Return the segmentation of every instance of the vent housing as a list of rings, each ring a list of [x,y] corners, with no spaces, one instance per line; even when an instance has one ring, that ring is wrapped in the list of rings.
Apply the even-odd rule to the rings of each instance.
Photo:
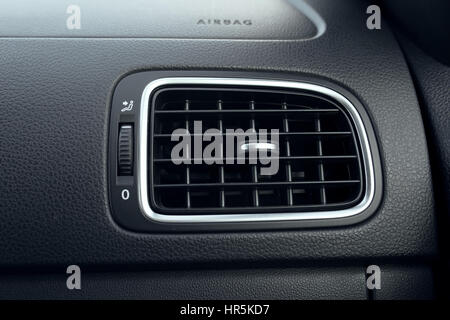
[[[160,87],[153,91],[149,107],[151,111],[148,135],[150,143],[148,149],[148,194],[152,210],[163,216],[196,216],[200,222],[203,216],[239,215],[243,221],[258,219],[258,213],[271,213],[275,220],[280,213],[309,212],[308,218],[323,218],[320,212],[341,211],[355,206],[361,202],[366,192],[366,174],[356,125],[346,107],[334,99],[322,93],[309,90],[296,90],[289,88],[252,86],[212,85],[205,84],[201,85],[180,84]],[[244,155],[246,164],[236,164],[239,150],[234,150],[235,164],[195,164],[192,158],[191,164],[174,164],[171,158],[171,150],[179,141],[171,141],[171,134],[176,129],[187,129],[191,135],[190,155],[194,155],[194,121],[202,121],[202,131],[213,128],[223,133],[224,157],[228,154],[225,144],[227,129],[253,129],[258,133],[260,129],[275,129],[279,131],[278,141],[279,166],[278,173],[271,175],[261,175],[261,167],[268,167],[259,161],[255,164],[249,164],[248,155]],[[210,143],[203,141],[203,148]],[[254,142],[246,138],[245,143]]]

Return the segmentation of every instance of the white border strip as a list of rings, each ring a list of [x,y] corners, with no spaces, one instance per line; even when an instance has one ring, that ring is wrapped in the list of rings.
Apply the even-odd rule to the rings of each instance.
[[[333,90],[319,85],[300,82],[255,79],[233,78],[176,77],[171,78],[163,78],[150,82],[144,89],[141,100],[139,124],[139,146],[137,150],[137,161],[138,197],[140,208],[147,217],[154,221],[168,223],[215,223],[280,221],[299,220],[317,220],[343,218],[354,216],[366,210],[373,200],[375,191],[375,183],[373,163],[368,137],[362,120],[357,110],[347,98]],[[361,152],[364,166],[365,184],[365,194],[360,203],[353,207],[341,210],[325,211],[303,212],[270,213],[234,214],[200,215],[168,215],[155,212],[150,206],[148,192],[148,170],[147,166],[148,144],[149,100],[153,92],[158,88],[166,85],[202,85],[266,87],[288,89],[294,89],[324,94],[334,99],[347,109],[356,127],[361,146]]]

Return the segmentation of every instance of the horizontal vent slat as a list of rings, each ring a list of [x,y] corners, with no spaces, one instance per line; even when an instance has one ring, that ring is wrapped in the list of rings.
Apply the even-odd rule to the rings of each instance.
[[[319,113],[338,113],[340,109],[303,109],[293,110],[271,109],[252,110],[250,109],[236,109],[232,110],[154,110],[155,115],[173,115],[206,114],[234,114],[238,113],[249,114],[262,114],[267,113],[290,114],[294,114]]]
[[[348,131],[344,131],[346,132],[279,132],[278,134],[281,136],[348,136],[352,135],[352,132]],[[154,134],[154,136],[153,137],[157,139],[170,138],[172,137],[172,134]],[[248,135],[245,133],[228,133],[224,132],[222,136],[243,136]],[[189,136],[193,137],[196,136],[202,136],[202,134],[190,133],[189,132]],[[179,136],[185,136],[183,135],[176,135]]]
[[[340,181],[293,181],[289,182],[285,181],[281,182],[265,182],[233,183],[229,182],[221,183],[205,183],[175,184],[155,184],[154,187],[157,188],[218,188],[241,187],[259,187],[294,186],[302,186],[325,185],[333,185],[354,184],[358,184],[361,182],[358,180],[342,180]]]
[[[325,161],[329,160],[333,161],[334,160],[346,160],[357,159],[357,155],[344,155],[340,156],[281,156],[277,158],[282,161],[287,160],[325,160]],[[237,160],[245,160],[246,163],[250,161],[257,160],[270,160],[270,157],[264,157],[252,158],[248,157],[244,158],[240,158],[236,157],[232,158],[228,158],[224,157],[226,158],[222,158],[223,162],[232,161],[237,164]],[[191,163],[197,162],[208,161],[212,161],[216,158],[190,158]],[[172,159],[168,158],[155,158],[154,161],[156,163],[172,163]]]

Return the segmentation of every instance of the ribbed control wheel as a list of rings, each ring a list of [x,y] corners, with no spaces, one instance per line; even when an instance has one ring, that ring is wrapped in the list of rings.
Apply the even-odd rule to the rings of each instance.
[[[129,176],[133,175],[133,129],[132,125],[128,124],[121,125],[119,130],[118,147],[118,174],[122,176]]]

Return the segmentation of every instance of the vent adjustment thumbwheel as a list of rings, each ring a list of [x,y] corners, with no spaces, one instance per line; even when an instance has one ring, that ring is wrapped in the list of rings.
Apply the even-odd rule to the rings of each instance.
[[[129,176],[133,175],[133,126],[130,124],[123,124],[119,126],[118,149],[118,174],[121,176]]]

